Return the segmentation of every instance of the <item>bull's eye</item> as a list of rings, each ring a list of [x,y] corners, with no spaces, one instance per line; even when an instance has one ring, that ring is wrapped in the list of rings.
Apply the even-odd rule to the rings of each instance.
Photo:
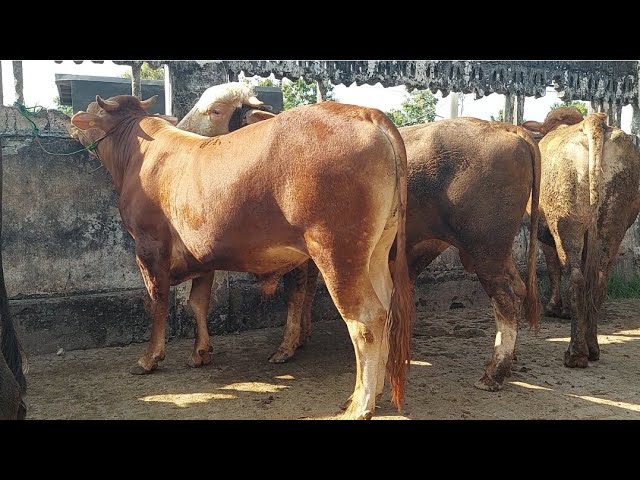
[[[212,113],[216,115],[220,115],[221,114],[221,110],[219,109],[214,109],[213,108]]]

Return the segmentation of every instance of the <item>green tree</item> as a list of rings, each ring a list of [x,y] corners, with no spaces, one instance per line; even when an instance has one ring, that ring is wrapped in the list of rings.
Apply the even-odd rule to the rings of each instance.
[[[490,115],[490,119],[491,121],[495,121],[504,122],[504,110],[502,109],[500,109],[498,113],[497,117],[495,117],[492,115]]]
[[[54,101],[56,105],[56,109],[70,117],[73,115],[73,111],[72,106],[66,105],[61,105],[59,96],[54,97]]]
[[[164,69],[162,68],[155,69],[151,68],[147,62],[144,62],[141,67],[140,76],[141,79],[156,80],[164,80]],[[122,77],[131,79],[131,72],[126,72],[121,75]]]
[[[434,121],[436,116],[435,109],[438,99],[434,97],[430,90],[422,90],[414,89],[406,100],[401,105],[401,109],[393,109],[387,113],[390,119],[398,126],[405,126],[425,123]]]
[[[283,106],[285,110],[304,105],[313,104],[317,102],[317,81],[307,85],[301,77],[295,82],[286,80],[280,81],[269,77],[263,78],[255,76],[250,78],[245,78],[244,81],[253,85],[268,87],[281,87],[283,95]],[[333,90],[335,88],[329,83],[326,90],[326,96],[325,100],[336,100]]]
[[[557,102],[551,105],[550,109],[553,110],[559,107],[564,107],[573,106],[577,108],[581,112],[583,116],[586,116],[588,113],[587,105],[583,102],[579,101],[570,101],[564,102]]]
[[[282,82],[283,102],[285,111],[286,110],[302,105],[315,104],[317,100],[317,86],[316,82],[307,85],[301,77],[296,81]],[[329,83],[327,86],[326,96],[325,100],[336,100],[333,91],[334,86]]]

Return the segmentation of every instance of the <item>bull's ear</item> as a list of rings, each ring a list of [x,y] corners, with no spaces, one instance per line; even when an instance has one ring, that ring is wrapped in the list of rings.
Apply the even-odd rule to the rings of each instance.
[[[71,123],[79,129],[84,130],[95,128],[105,130],[103,124],[102,118],[94,114],[89,113],[85,112],[78,112],[71,117]]]
[[[177,118],[173,116],[165,115],[158,114],[157,116],[167,121],[173,125],[176,126],[178,122],[178,120]]]
[[[276,114],[270,112],[259,110],[251,110],[246,114],[245,118],[248,125],[272,118],[276,116]]]
[[[535,121],[524,121],[521,126],[526,129],[533,132],[541,132],[543,126],[544,125],[539,122]]]

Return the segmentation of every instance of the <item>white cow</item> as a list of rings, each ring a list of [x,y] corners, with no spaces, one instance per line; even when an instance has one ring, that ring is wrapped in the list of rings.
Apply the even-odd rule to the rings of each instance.
[[[606,113],[595,113],[584,118],[575,107],[561,107],[550,112],[544,122],[528,121],[523,123],[524,128],[544,135],[539,144],[541,153],[542,169],[539,207],[541,216],[538,234],[544,250],[550,276],[551,296],[546,309],[546,315],[571,317],[571,340],[563,362],[569,367],[586,367],[589,360],[598,360],[600,352],[597,339],[597,323],[596,316],[605,296],[607,278],[626,230],[632,225],[640,210],[640,152],[633,142],[631,137],[618,128],[608,126]],[[564,300],[559,294],[562,274],[571,281]]]

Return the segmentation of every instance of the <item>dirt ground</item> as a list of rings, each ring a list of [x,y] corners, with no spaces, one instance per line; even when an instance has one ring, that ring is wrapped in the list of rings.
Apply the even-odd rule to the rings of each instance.
[[[193,341],[180,340],[168,343],[166,359],[154,374],[142,377],[129,375],[128,370],[143,350],[144,345],[67,352],[62,356],[51,354],[30,356],[28,415],[29,419],[321,419],[338,418],[340,405],[352,391],[355,374],[353,350],[343,321],[328,320],[316,322],[310,344],[299,351],[292,362],[284,364],[269,364],[266,359],[279,343],[282,328],[273,328],[214,338],[214,361],[210,366],[190,370],[185,363]],[[601,360],[584,369],[568,369],[561,364],[570,331],[569,321],[546,318],[537,337],[526,327],[520,327],[518,343],[518,360],[502,391],[493,394],[473,388],[491,351],[495,329],[492,311],[488,308],[466,308],[419,315],[414,335],[413,363],[407,388],[407,403],[403,414],[398,414],[390,404],[387,389],[377,411],[375,419],[640,419],[640,300],[616,300],[605,304],[599,324]]]

